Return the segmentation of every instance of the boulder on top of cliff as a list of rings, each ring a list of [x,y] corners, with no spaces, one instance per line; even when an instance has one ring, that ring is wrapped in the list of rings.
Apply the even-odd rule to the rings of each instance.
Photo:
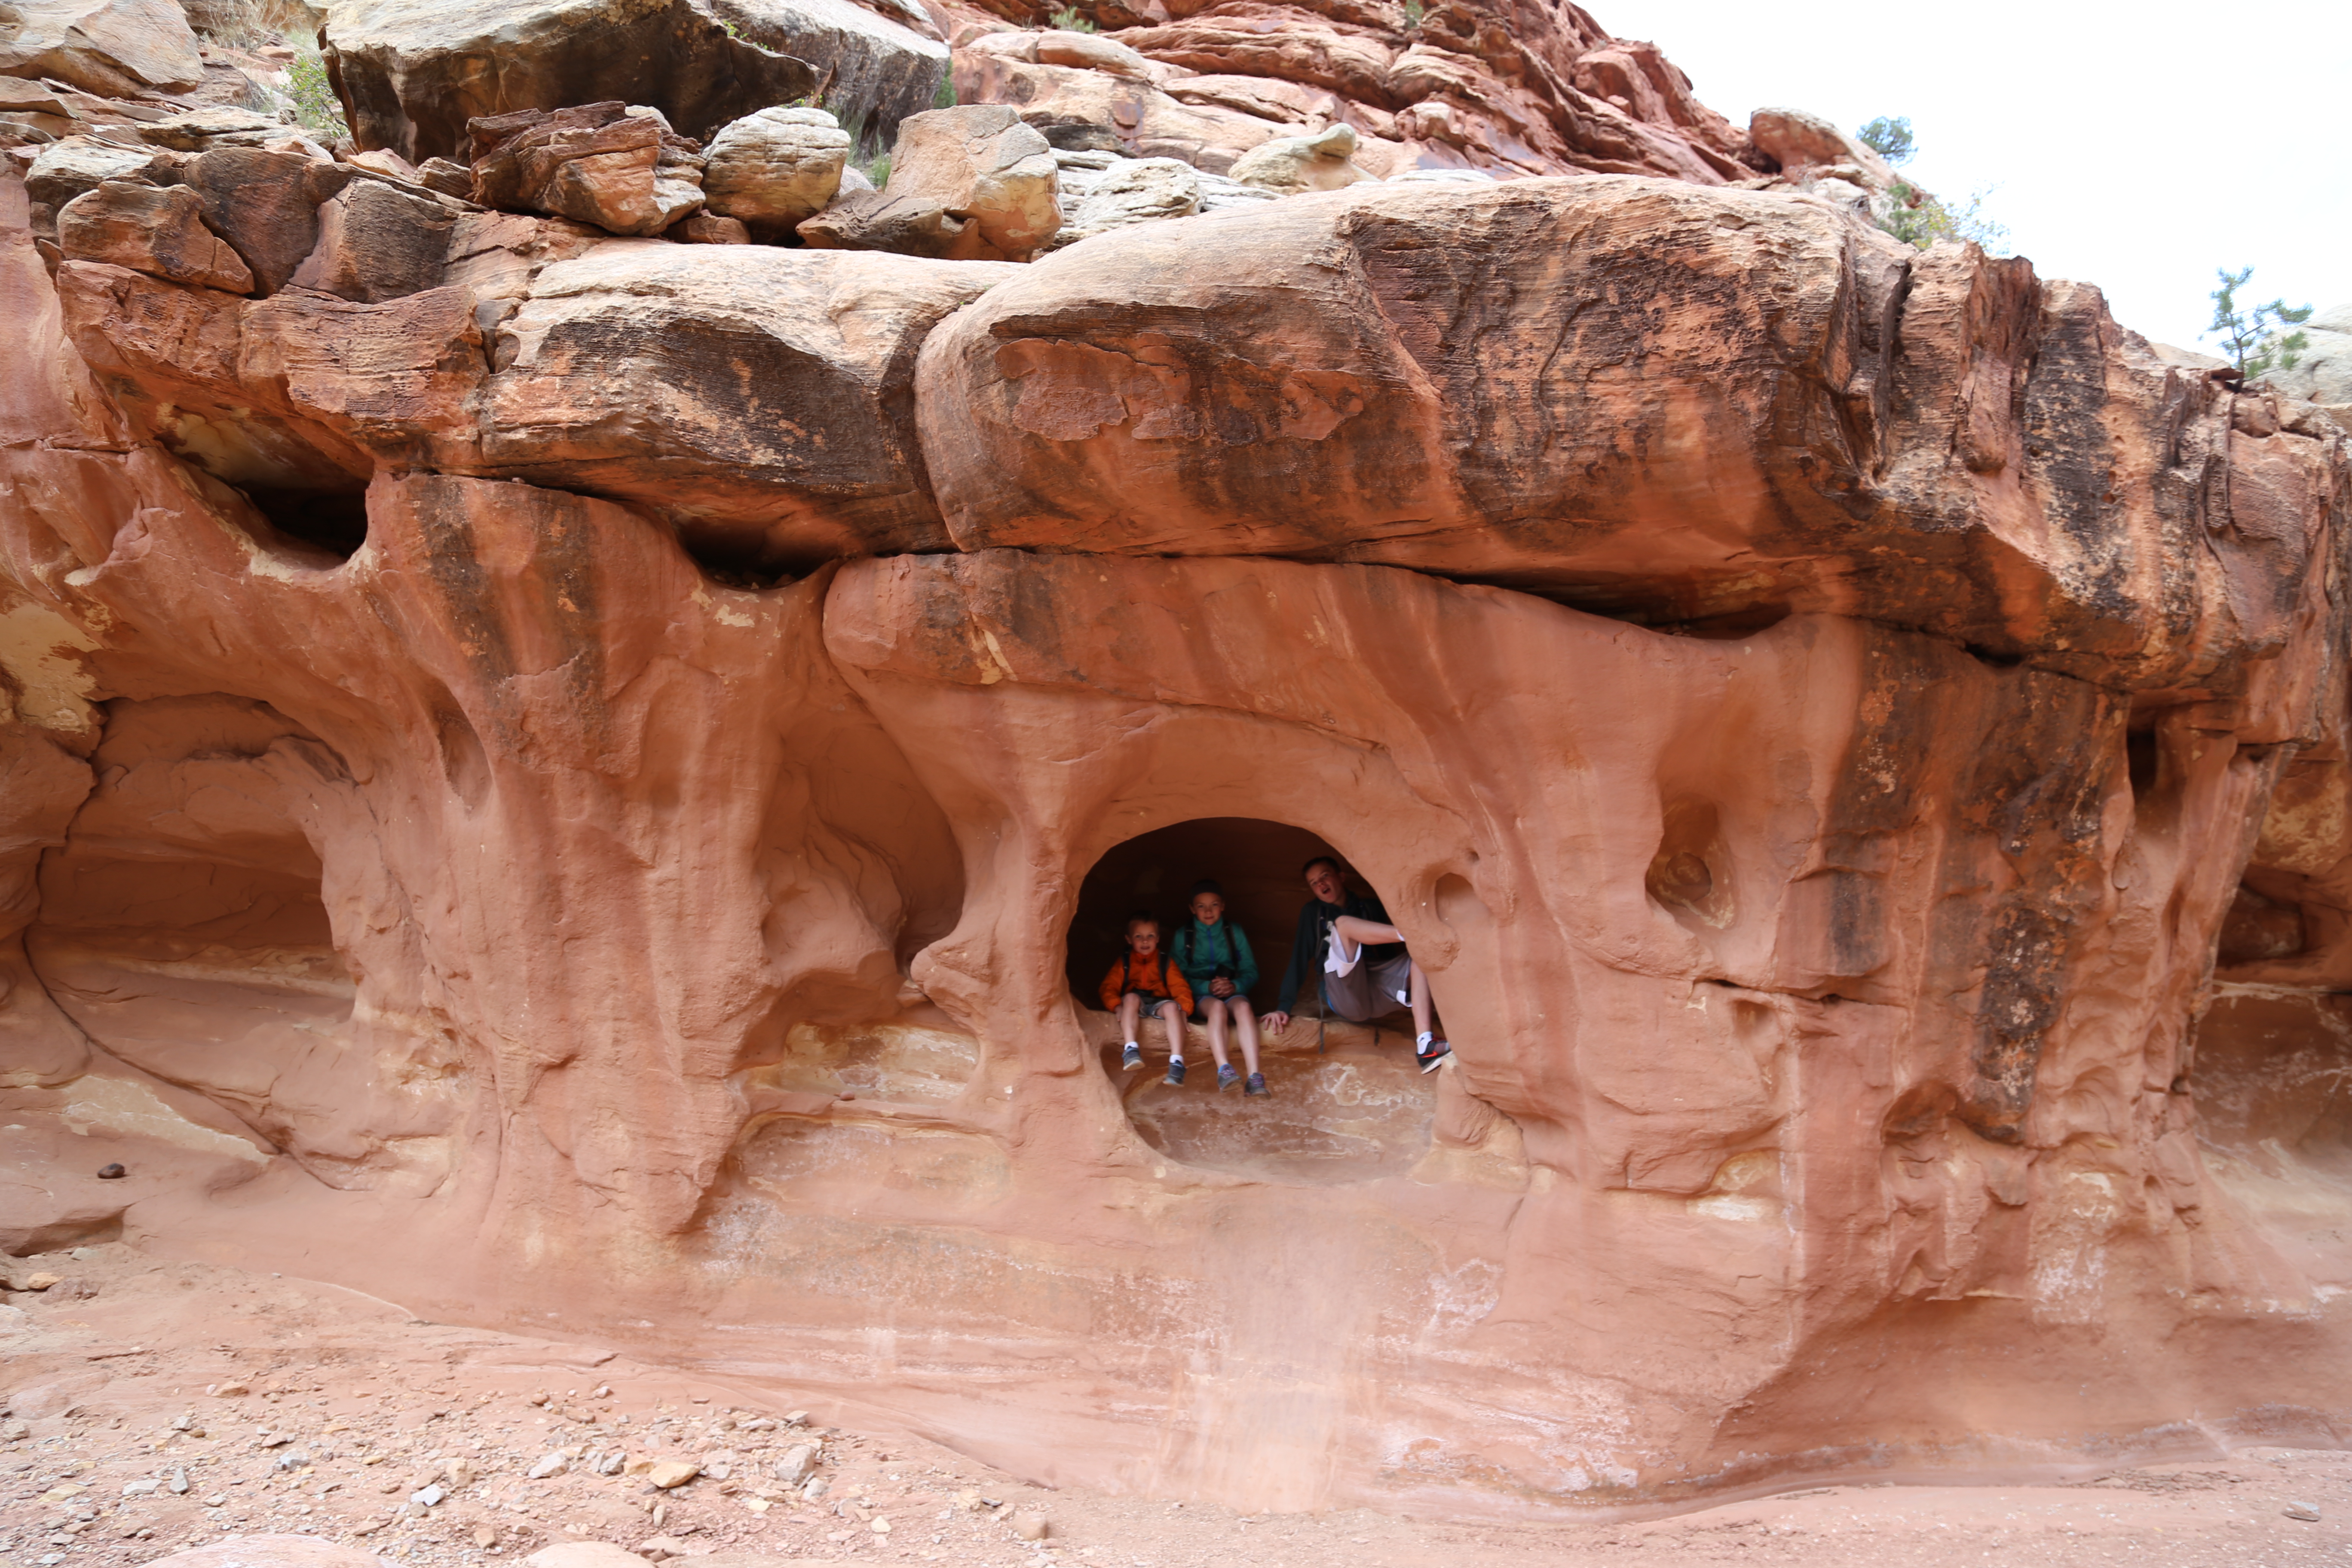
[[[900,127],[887,182],[880,192],[853,195],[799,226],[803,239],[817,248],[876,249],[946,258],[1024,260],[1052,241],[1061,226],[1057,169],[1051,146],[1006,106],[962,106],[910,116]]]
[[[381,302],[438,286],[459,212],[455,206],[376,179],[358,179],[319,206],[317,244],[289,280],[295,286],[362,303]]]
[[[1001,264],[934,262],[893,256],[637,242],[607,244],[544,269],[491,346],[497,369],[481,396],[479,458],[444,465],[627,500],[676,520],[695,547],[749,567],[804,571],[838,555],[946,548],[947,537],[920,471],[912,384],[918,348],[936,322],[1017,272]]]
[[[704,210],[690,214],[667,233],[666,237],[686,244],[746,245],[755,243],[748,226],[740,220]]]
[[[1065,224],[1054,241],[1055,247],[1103,232],[1140,223],[1188,216],[1202,209],[1202,174],[1179,160],[1162,158],[1139,160],[1118,159],[1087,184],[1084,195],[1066,208]]]
[[[1250,82],[1214,91],[1200,91],[1201,80],[1171,68],[1155,67],[1155,73],[1171,79],[1166,89],[1148,79],[1108,71],[1043,62],[1023,35],[992,35],[958,52],[955,82],[961,102],[1009,104],[1057,151],[1087,151],[1129,157],[1174,157],[1205,172],[1224,174],[1250,149],[1278,137],[1305,131],[1314,114],[1334,119],[1344,106],[1336,96],[1276,81]],[[1410,162],[1402,144],[1386,151]]]
[[[64,327],[117,404],[140,429],[221,480],[257,494],[353,493],[383,468],[523,479],[631,502],[674,521],[696,547],[758,570],[803,570],[840,555],[949,546],[919,461],[912,397],[918,348],[936,322],[1018,270],[1009,266],[740,246],[588,238],[574,225],[497,212],[436,212],[423,195],[354,181],[317,215],[316,245],[288,289],[263,301],[169,285],[122,266],[68,258],[57,274]]]
[[[110,180],[68,202],[58,214],[58,243],[62,256],[123,266],[166,280],[242,294],[253,289],[253,275],[235,251],[203,224],[201,197],[184,186],[163,187]]]
[[[1152,80],[1155,68],[1141,54],[1115,38],[1098,34],[1060,29],[1038,31],[1025,29],[982,35],[967,46],[968,53],[1033,63],[1104,71],[1115,76]]]
[[[170,161],[170,154],[74,135],[45,145],[25,174],[26,191],[31,201],[56,209],[109,180],[144,178]]]
[[[475,200],[484,205],[572,218],[625,237],[656,234],[702,205],[700,148],[667,129],[653,113],[608,101],[551,111],[529,110],[472,121],[467,130],[474,152]]]
[[[1351,161],[1359,142],[1352,126],[1335,124],[1308,134],[1282,138],[1260,144],[1236,161],[1230,174],[1237,181],[1284,195],[1342,189],[1375,178]]]
[[[1762,108],[1751,114],[1749,135],[1757,153],[1779,164],[1783,174],[1793,178],[1807,171],[1850,169],[1860,176],[1858,183],[1872,190],[1884,191],[1896,184],[1897,176],[1879,153],[1825,118],[1803,110],[1783,108]]]
[[[1812,198],[1603,177],[1479,184],[1382,184],[1108,234],[1041,261],[947,322],[925,346],[918,392],[926,463],[959,547],[1370,561],[1512,585],[1636,620],[1751,622],[1805,607],[1866,616],[2113,682],[2197,682],[2279,647],[2305,600],[2315,534],[2331,504],[2320,442],[2283,432],[2233,439],[2210,384],[2134,355],[2096,294],[1955,244],[1920,254]]]
[[[2305,341],[2293,365],[2270,371],[2263,379],[2272,386],[2290,396],[2326,405],[2352,405],[2352,302],[2322,310],[2298,329]]]
[[[224,145],[263,146],[273,139],[286,137],[293,128],[271,115],[237,106],[214,106],[181,113],[135,128],[140,140],[154,145],[194,153]]]
[[[392,148],[413,161],[461,154],[470,120],[611,100],[658,108],[683,134],[701,140],[746,115],[824,90],[829,105],[866,141],[887,140],[903,117],[929,106],[948,69],[948,51],[939,41],[845,0],[534,0],[470,11],[422,0],[334,0],[322,39],[358,145]]]
[[[740,38],[811,64],[816,70],[819,86],[810,91],[810,102],[822,101],[852,137],[862,156],[887,148],[906,117],[932,108],[950,70],[950,55],[922,7],[912,0],[877,0],[870,6],[853,0],[706,0]]]
[[[467,164],[453,159],[436,156],[415,166],[417,184],[436,192],[471,201],[474,190],[472,171]],[[355,157],[369,156],[362,153]]]
[[[703,186],[708,211],[740,221],[760,238],[772,239],[825,208],[837,195],[853,140],[823,108],[771,108],[728,124],[712,139],[706,153]]]
[[[174,0],[10,0],[6,32],[0,35],[0,77],[55,79],[102,97],[136,97],[158,89],[181,92],[201,82],[205,66],[185,16]]]
[[[231,147],[210,150],[183,163],[181,181],[200,195],[206,226],[228,241],[254,271],[259,294],[270,294],[284,287],[318,243],[320,206],[359,175],[354,169],[283,149]]]

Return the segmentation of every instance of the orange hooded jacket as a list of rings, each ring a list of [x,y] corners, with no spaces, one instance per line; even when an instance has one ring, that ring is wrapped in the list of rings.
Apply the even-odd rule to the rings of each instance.
[[[1164,952],[1156,952],[1149,958],[1140,958],[1130,950],[1107,973],[1100,990],[1105,1009],[1116,1012],[1126,991],[1136,990],[1176,1002],[1187,1016],[1194,1010],[1194,998],[1182,973]]]

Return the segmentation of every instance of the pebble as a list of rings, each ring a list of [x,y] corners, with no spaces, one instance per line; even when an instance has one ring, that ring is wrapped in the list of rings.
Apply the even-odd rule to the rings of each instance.
[[[646,1471],[646,1479],[656,1488],[665,1490],[674,1489],[691,1481],[702,1473],[700,1466],[695,1462],[679,1460],[665,1460],[654,1463]]]
[[[2281,1511],[2285,1517],[2303,1521],[2315,1522],[2321,1519],[2321,1514],[2313,1505],[2298,1501],[2291,1503]]]
[[[1013,1514],[1010,1523],[1015,1536],[1024,1541],[1041,1541],[1048,1535],[1050,1528],[1047,1519],[1041,1512],[1023,1511]]]

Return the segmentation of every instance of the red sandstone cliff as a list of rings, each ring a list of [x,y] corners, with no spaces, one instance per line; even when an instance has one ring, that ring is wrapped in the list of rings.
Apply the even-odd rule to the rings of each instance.
[[[90,1135],[132,1173],[110,1186],[60,1166],[5,1233],[19,1247],[105,1232],[340,1279],[455,1317],[534,1320],[837,1388],[1032,1475],[1285,1508],[1364,1500],[1468,1514],[1675,1500],[1797,1472],[2042,1463],[2084,1447],[2333,1435],[2345,1415],[2345,1215],[2342,984],[2348,468],[2344,435],[2311,406],[2163,363],[2084,287],[1958,245],[1911,250],[1820,189],[1734,188],[1753,153],[1647,46],[1619,46],[1575,8],[1244,6],[1093,16],[1144,64],[942,13],[960,73],[1015,110],[951,122],[1003,161],[833,199],[859,250],[617,237],[595,222],[707,168],[711,146],[622,110],[498,127],[504,206],[483,177],[254,130],[148,132],[85,99],[0,184],[0,1095],[17,1119],[135,1102]],[[1297,1026],[1270,1058],[1267,1103],[1121,1079],[1107,1020],[1070,994],[1088,924],[1130,894],[1089,876],[1160,832],[1170,879],[1223,871],[1279,923],[1297,841],[1345,854],[1432,971],[1455,1065],[1429,1078],[1366,1030]],[[1181,142],[1252,153],[1273,137],[1194,112],[1252,92],[1264,125],[1357,130],[1346,189],[1192,186],[1193,215],[1119,223],[1026,262],[952,258],[1059,179]],[[1548,177],[1368,180],[1406,155]]]

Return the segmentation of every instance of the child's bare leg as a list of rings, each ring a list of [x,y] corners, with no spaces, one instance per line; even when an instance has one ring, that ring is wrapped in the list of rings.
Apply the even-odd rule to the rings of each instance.
[[[1394,926],[1351,916],[1342,915],[1332,921],[1332,927],[1350,942],[1357,945],[1381,945],[1404,942],[1405,938]]]
[[[1417,1036],[1432,1034],[1433,1010],[1426,974],[1416,960],[1410,964],[1410,1002]]]
[[[1122,997],[1118,1011],[1121,1041],[1125,1043],[1136,1043],[1139,1038],[1139,1010],[1140,997],[1135,992],[1129,992]]]
[[[1165,1025],[1171,1061],[1181,1060],[1183,1055],[1184,1024],[1182,1013],[1173,1001],[1165,1001],[1159,1005],[1159,1012]]]
[[[1207,1026],[1210,1047],[1216,1065],[1221,1070],[1228,1066],[1226,1005],[1223,998],[1208,997],[1202,1000],[1202,1005]]]
[[[1227,1002],[1232,1012],[1246,1068],[1251,1075],[1259,1072],[1260,1040],[1256,1019],[1251,1004],[1244,998],[1237,994]],[[1221,1064],[1225,1060],[1221,1053],[1219,1059]]]

